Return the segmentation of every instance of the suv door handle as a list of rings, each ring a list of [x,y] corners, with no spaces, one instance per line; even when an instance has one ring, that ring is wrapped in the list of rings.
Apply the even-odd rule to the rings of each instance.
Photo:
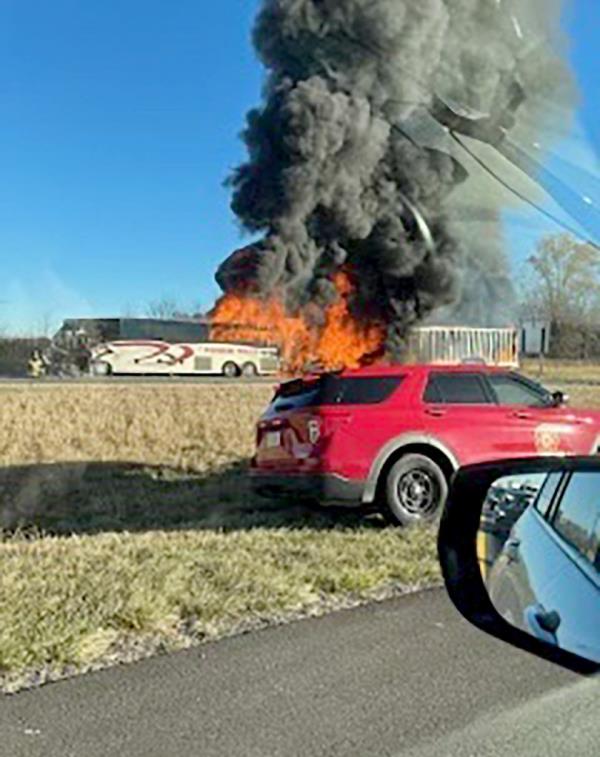
[[[443,417],[445,416],[447,411],[440,408],[428,408],[425,412],[429,415],[436,418]]]
[[[510,417],[511,417],[524,420],[529,420],[533,419],[533,415],[531,413],[524,411],[516,411],[512,413],[511,412]]]

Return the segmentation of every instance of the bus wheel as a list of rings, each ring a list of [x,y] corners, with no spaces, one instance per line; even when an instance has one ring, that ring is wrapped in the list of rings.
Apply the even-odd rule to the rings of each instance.
[[[256,366],[254,363],[248,362],[243,366],[242,371],[242,376],[245,378],[254,378],[258,375],[258,371]]]
[[[239,376],[240,372],[238,367],[235,363],[231,362],[226,362],[223,367],[223,375],[227,378],[235,378]]]
[[[99,362],[97,363],[92,363],[91,367],[90,372],[92,376],[101,377],[109,377],[112,373],[112,369],[109,363]]]

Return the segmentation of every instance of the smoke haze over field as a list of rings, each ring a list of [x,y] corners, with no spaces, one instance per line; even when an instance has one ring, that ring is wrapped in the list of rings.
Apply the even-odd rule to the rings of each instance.
[[[222,265],[216,277],[224,291],[283,297],[289,312],[301,311],[317,324],[337,294],[331,277],[341,266],[350,269],[356,290],[352,310],[358,320],[387,324],[387,347],[392,356],[401,354],[409,328],[434,313],[439,318],[494,326],[510,317],[512,292],[498,215],[508,198],[458,145],[436,115],[436,105],[491,124],[483,143],[507,133],[527,143],[543,132],[549,103],[569,108],[573,98],[568,70],[550,40],[558,39],[561,2],[551,0],[264,0],[254,31],[255,46],[268,72],[263,105],[249,114],[244,137],[250,158],[232,176],[233,208],[245,230],[264,235],[241,262],[234,257]],[[492,146],[481,144],[489,164],[497,159]]]

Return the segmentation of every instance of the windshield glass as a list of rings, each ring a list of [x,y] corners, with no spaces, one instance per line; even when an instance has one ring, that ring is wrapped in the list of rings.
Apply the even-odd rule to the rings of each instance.
[[[185,717],[185,741],[199,754],[307,754],[306,737],[317,733],[314,754],[413,752],[403,732],[430,740],[431,709],[454,712],[451,681],[463,680],[465,656],[447,654],[451,643],[463,644],[441,592],[414,601],[404,596],[440,585],[437,534],[457,469],[496,459],[587,455],[600,449],[600,103],[599,98],[600,0],[2,0],[0,4],[0,598],[0,694],[213,642],[207,665],[169,664],[107,672],[108,691],[90,706],[83,689],[56,687],[57,719],[24,709],[0,725],[5,754],[33,754],[38,739],[49,754],[112,754],[119,750],[102,740],[141,724],[143,753],[178,754],[186,745],[161,742],[180,732],[182,691],[203,718]],[[310,718],[325,713],[288,674],[296,669],[325,684],[319,695],[339,714],[339,692],[376,703],[381,676],[414,708],[349,705],[340,728],[325,729]],[[492,653],[468,704],[518,712],[517,660],[505,666]],[[402,618],[381,636],[357,605],[389,599]],[[348,608],[345,638],[323,631],[318,616]],[[291,635],[301,646],[269,640],[305,615],[316,619]],[[161,686],[130,686],[122,679],[160,669]],[[363,658],[373,688],[363,692],[352,661]],[[293,700],[308,717],[295,723],[286,708]],[[374,743],[379,717],[392,743]],[[155,700],[146,708],[132,692],[148,690]],[[436,675],[435,666],[456,665],[456,674]],[[271,625],[262,648],[253,630]],[[219,641],[240,634],[230,648]]]

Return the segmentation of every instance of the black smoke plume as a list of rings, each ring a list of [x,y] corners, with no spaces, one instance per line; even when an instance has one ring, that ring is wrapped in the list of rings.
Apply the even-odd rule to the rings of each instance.
[[[409,328],[430,316],[492,325],[510,317],[512,290],[498,216],[507,199],[451,138],[455,131],[468,139],[479,139],[491,153],[506,134],[534,138],[546,118],[548,101],[568,103],[570,96],[569,74],[551,42],[556,39],[561,6],[557,0],[264,0],[254,30],[255,47],[268,72],[263,105],[249,114],[244,135],[250,159],[232,175],[232,207],[246,231],[262,234],[262,241],[233,255],[218,271],[217,280],[223,290],[282,296],[291,314],[307,306],[315,321],[336,295],[331,275],[342,266],[351,271],[357,291],[353,307],[357,318],[383,320],[388,326],[388,348],[392,356],[400,357]]]

